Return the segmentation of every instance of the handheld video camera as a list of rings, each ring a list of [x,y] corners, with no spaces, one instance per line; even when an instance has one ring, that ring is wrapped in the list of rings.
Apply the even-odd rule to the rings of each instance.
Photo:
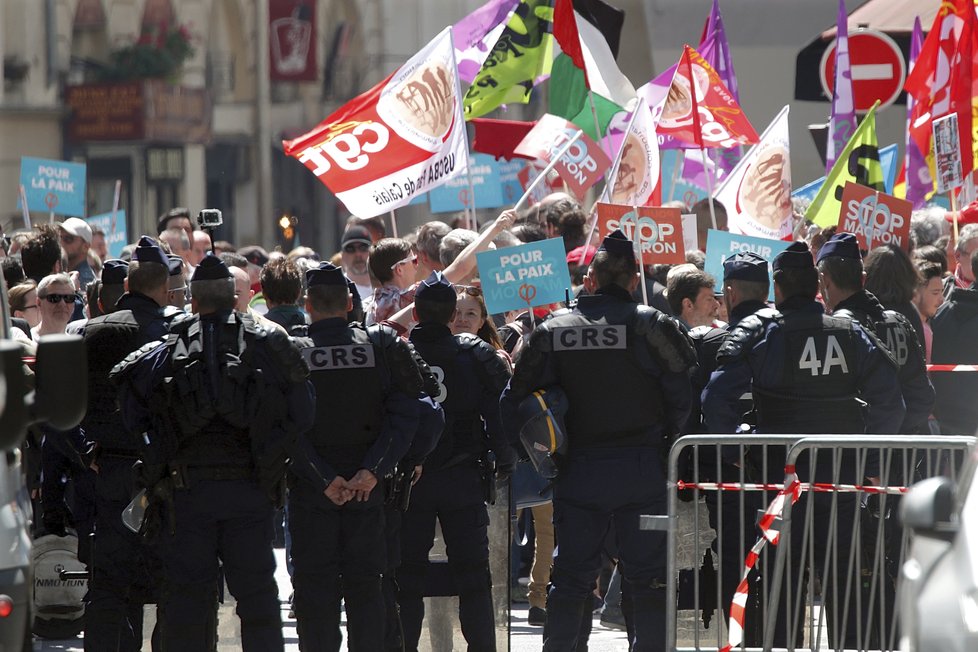
[[[209,208],[200,210],[197,217],[197,223],[199,228],[204,230],[209,229],[215,229],[223,224],[222,210]]]

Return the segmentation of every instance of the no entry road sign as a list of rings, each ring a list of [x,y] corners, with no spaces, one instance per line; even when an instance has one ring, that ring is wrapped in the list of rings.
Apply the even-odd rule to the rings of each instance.
[[[906,65],[903,54],[896,42],[886,34],[870,29],[850,30],[848,42],[855,108],[857,112],[866,113],[878,98],[881,103],[881,109],[895,102],[903,87],[906,74]],[[834,86],[834,73],[836,44],[835,41],[824,51],[819,70],[822,86],[827,96],[831,98]]]

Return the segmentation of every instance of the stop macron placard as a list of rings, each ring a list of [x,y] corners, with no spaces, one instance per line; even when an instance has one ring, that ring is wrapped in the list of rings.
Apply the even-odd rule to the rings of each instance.
[[[610,166],[611,162],[600,146],[587,136],[582,134],[560,158],[554,168],[573,194],[579,199],[583,199],[587,190],[601,179]],[[548,163],[571,141],[580,129],[571,122],[551,114],[544,114],[514,150],[517,155],[541,160]]]
[[[855,234],[861,249],[868,250],[884,244],[895,244],[905,251],[909,250],[910,217],[913,207],[912,203],[849,181],[844,188],[841,200],[841,207],[838,230]]]
[[[681,264],[685,262],[685,247],[683,236],[681,210],[676,208],[652,207],[648,206],[636,207],[616,204],[598,203],[598,230],[602,238],[617,229],[621,229],[625,236],[634,241],[636,231],[642,254],[642,264]]]

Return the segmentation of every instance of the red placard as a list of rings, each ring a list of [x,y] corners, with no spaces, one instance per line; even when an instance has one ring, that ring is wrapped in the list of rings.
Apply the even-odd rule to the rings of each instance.
[[[838,227],[839,231],[853,233],[859,241],[861,248],[867,250],[883,244],[895,244],[906,251],[909,250],[910,217],[913,207],[912,203],[849,181],[845,186],[841,200],[842,207]]]
[[[637,207],[637,218],[635,207],[625,205],[597,203],[598,230],[602,238],[619,228],[630,239],[634,239],[633,233],[637,225],[639,244],[642,251],[642,261],[643,265],[654,264],[680,264],[685,262],[685,252],[680,209],[648,206]]]
[[[577,198],[583,200],[586,191],[602,177],[610,166],[611,162],[600,146],[583,133],[557,163],[554,168]],[[515,154],[526,157],[551,162],[554,156],[561,151],[580,129],[571,122],[551,114],[545,114],[514,150]]]

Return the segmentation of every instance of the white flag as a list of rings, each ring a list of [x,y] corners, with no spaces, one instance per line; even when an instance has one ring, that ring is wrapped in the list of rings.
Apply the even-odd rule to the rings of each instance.
[[[761,135],[759,141],[738,163],[717,190],[714,196],[727,210],[728,230],[732,233],[775,239],[785,238],[792,233],[792,218],[790,156],[788,115],[789,107],[785,106]]]
[[[641,98],[634,110],[634,118],[626,126],[621,124],[622,120],[631,118],[624,112],[617,114],[609,125],[609,134],[614,140],[614,132],[627,129],[621,146],[621,152],[611,190],[610,203],[634,206],[643,206],[647,205],[659,181],[660,173],[660,155],[657,136],[652,115]]]

